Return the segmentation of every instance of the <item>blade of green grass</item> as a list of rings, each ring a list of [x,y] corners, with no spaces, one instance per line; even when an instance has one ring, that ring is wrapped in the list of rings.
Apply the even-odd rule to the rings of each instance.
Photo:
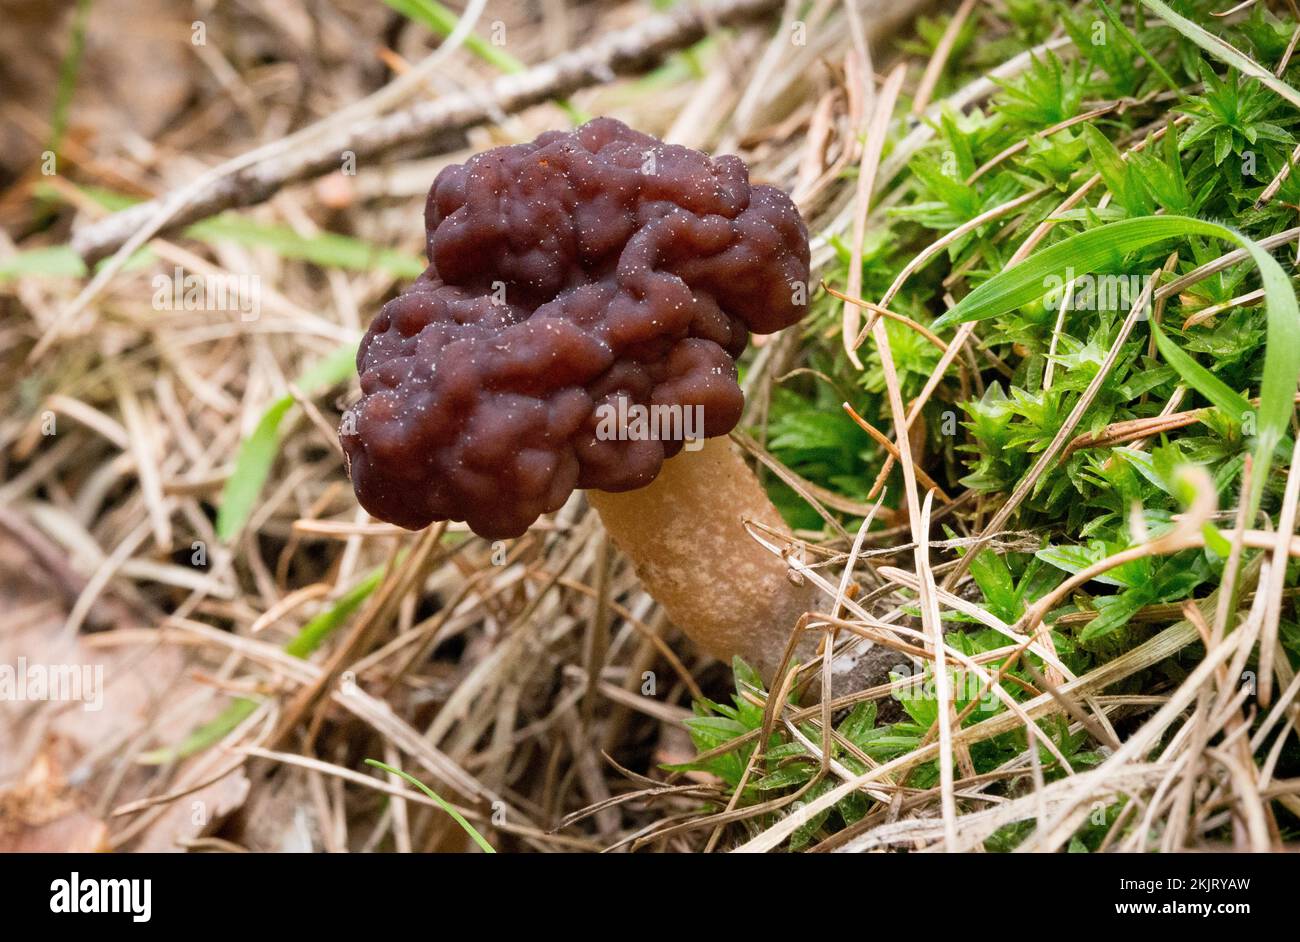
[[[50,136],[48,149],[57,154],[61,146],[67,126],[69,114],[84,55],[86,30],[91,7],[91,0],[78,0],[74,17],[69,47],[60,65],[60,71],[50,123]]]
[[[292,395],[286,394],[271,404],[263,415],[252,433],[241,445],[234,470],[223,488],[216,525],[217,536],[224,542],[229,542],[242,530],[262,489],[279,449],[279,428],[284,418],[295,403]],[[349,344],[336,351],[300,376],[295,385],[305,394],[309,395],[342,381],[355,369],[356,344]]]
[[[1247,251],[1261,274],[1267,318],[1265,362],[1260,392],[1254,465],[1247,519],[1254,519],[1275,451],[1285,433],[1294,411],[1294,398],[1300,375],[1300,308],[1288,276],[1274,258],[1251,239],[1223,225],[1189,217],[1153,216],[1118,221],[1069,237],[985,281],[931,326],[936,329],[962,322],[978,321],[1000,316],[1046,296],[1053,276],[1060,277],[1068,267],[1080,275],[1115,257],[1163,241],[1193,235],[1209,236],[1236,243]],[[1251,411],[1242,398],[1221,384],[1201,368],[1189,369],[1195,362],[1187,355],[1169,360],[1186,381],[1217,405],[1226,404],[1240,417]],[[1174,345],[1166,338],[1161,350]],[[1158,345],[1164,335],[1157,331]]]
[[[245,698],[241,698],[234,701],[213,720],[195,729],[178,743],[140,754],[134,761],[141,765],[165,765],[198,753],[218,743],[254,712],[258,702]]]
[[[1127,27],[1119,16],[1109,5],[1105,0],[1096,0],[1103,12],[1123,39],[1133,47],[1160,77],[1167,87],[1176,93],[1180,93],[1180,87],[1158,61],[1141,43],[1137,37]]]
[[[1186,383],[1206,397],[1211,403],[1235,419],[1240,419],[1255,411],[1247,400],[1198,363],[1167,336],[1153,319],[1150,326],[1160,353]]]
[[[79,194],[88,198],[109,212],[122,211],[143,201],[139,197],[110,188],[88,184],[77,184],[65,181],[65,186],[74,188]],[[37,182],[33,187],[33,194],[42,198],[71,205],[69,195],[63,187],[57,188],[45,182]]]
[[[362,271],[382,270],[402,278],[416,278],[426,269],[427,261],[409,253],[380,247],[368,242],[333,232],[321,232],[306,237],[286,226],[258,223],[234,213],[225,213],[190,226],[185,231],[185,236],[207,242],[229,241],[245,246],[269,248],[282,258],[307,261],[322,267]]]
[[[345,594],[330,608],[322,612],[304,624],[296,636],[286,644],[284,650],[295,657],[306,658],[321,646],[333,631],[373,593],[383,579],[384,567],[377,567]]]
[[[424,26],[444,38],[450,36],[459,21],[459,15],[436,0],[383,0],[388,6],[409,19]],[[515,74],[526,70],[526,64],[504,50],[471,31],[464,37],[464,46],[484,61],[506,74]],[[562,108],[575,125],[584,123],[591,118],[566,100],[560,98],[556,103]]]
[[[284,258],[309,262],[321,267],[360,271],[382,270],[400,278],[416,278],[426,269],[427,263],[421,256],[378,246],[369,242],[334,232],[320,232],[307,237],[286,226],[258,222],[234,212],[227,212],[191,225],[183,231],[186,237],[209,243],[226,241],[245,246],[267,248]],[[69,246],[30,251],[59,255],[43,270],[40,258],[22,259],[30,253],[23,252],[0,262],[0,279],[5,278],[9,268],[16,267],[13,275],[84,276],[87,269]],[[100,187],[79,187],[80,192],[107,210],[116,212],[141,202],[133,196]],[[43,198],[66,202],[66,194],[50,186],[38,184],[33,191]]]
[[[1245,75],[1263,84],[1294,105],[1300,108],[1300,92],[1282,81],[1231,44],[1177,13],[1160,0],[1140,0],[1149,8],[1183,36],[1219,60],[1237,69]]]
[[[405,772],[373,759],[365,759],[367,764],[398,776],[417,788],[437,804],[453,818],[456,822],[485,853],[497,853],[494,849],[469,821],[456,809],[416,778]]]
[[[51,246],[20,251],[6,258],[0,259],[0,282],[16,278],[32,276],[49,277],[84,277],[87,273],[86,264],[69,246]]]
[[[409,19],[424,26],[444,38],[451,35],[459,21],[459,15],[435,0],[384,0],[388,6]],[[464,47],[492,66],[505,73],[516,73],[527,68],[522,62],[499,46],[495,46],[471,30],[463,40]]]
[[[1060,275],[1070,267],[1079,275],[1098,270],[1101,265],[1118,263],[1125,254],[1161,242],[1189,235],[1210,235],[1237,240],[1235,233],[1217,224],[1182,216],[1147,216],[1122,220],[1074,235],[1039,252],[981,284],[952,309],[937,319],[930,327],[937,330],[965,321],[977,321],[999,316],[1043,298],[1050,290],[1049,276]]]
[[[61,245],[27,249],[0,260],[0,283],[22,277],[67,278],[83,278],[89,273],[85,263],[70,246]],[[147,248],[141,248],[121,267],[123,272],[137,271],[151,265],[157,257]],[[107,264],[109,260],[103,259],[96,264],[95,269]]]

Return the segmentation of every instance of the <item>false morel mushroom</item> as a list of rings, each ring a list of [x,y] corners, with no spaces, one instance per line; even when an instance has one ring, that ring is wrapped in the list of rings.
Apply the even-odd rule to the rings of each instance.
[[[491,539],[518,537],[541,515],[559,509],[576,489],[586,489],[615,542],[632,558],[647,588],[678,625],[716,656],[742,655],[771,670],[799,614],[810,608],[809,590],[788,580],[786,565],[747,536],[744,518],[779,529],[782,524],[755,477],[725,441],[702,444],[733,429],[744,407],[735,364],[751,332],[768,334],[793,324],[804,315],[810,261],[806,229],[792,201],[775,187],[751,184],[745,164],[735,156],[712,158],[599,117],[573,132],[544,134],[531,143],[494,148],[441,171],[430,190],[425,212],[428,270],[382,309],[362,340],[357,359],[363,396],[345,415],[341,437],[358,500],[373,516],[415,530],[438,520],[465,521],[476,534]]]

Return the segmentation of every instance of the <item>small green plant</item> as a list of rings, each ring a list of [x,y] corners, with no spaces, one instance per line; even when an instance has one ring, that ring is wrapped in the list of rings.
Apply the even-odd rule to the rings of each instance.
[[[757,762],[753,756],[763,729],[767,692],[757,674],[739,658],[733,662],[734,692],[731,705],[705,700],[695,702],[695,715],[685,722],[701,759],[663,767],[671,772],[706,772],[717,777],[731,793],[741,788],[741,807],[786,798],[776,815],[800,814],[806,805],[830,791],[840,779],[823,773],[821,757],[805,744],[818,745],[823,739],[815,718],[796,724],[803,741],[779,723],[772,731]],[[869,763],[886,762],[911,752],[928,742],[939,712],[935,678],[928,668],[915,676],[893,673],[894,698],[904,715],[898,722],[880,723],[875,701],[863,701],[842,712],[836,722],[829,760],[855,776],[865,773]],[[801,850],[842,827],[850,826],[883,807],[863,793],[852,793],[825,810],[808,816],[791,835],[790,849]],[[958,669],[952,673],[955,709],[966,717],[963,725],[972,725],[1004,711],[1007,707],[973,675]],[[1087,734],[1072,733],[1059,717],[1041,721],[1040,728],[1075,771],[1098,762],[1101,754],[1086,749]],[[1019,729],[979,743],[970,751],[976,773],[991,772],[1027,748],[1026,732]],[[952,635],[957,648],[970,657],[1005,647],[1005,638],[990,629]],[[1007,666],[1005,679],[999,684],[1004,696],[1017,701],[1025,699],[1030,675],[1025,669],[994,661],[985,665],[991,672]],[[926,790],[938,783],[938,764],[927,761],[904,777],[907,787]],[[1058,757],[1040,746],[1044,773],[1052,780],[1065,773]],[[1037,578],[1042,569],[1031,562],[1020,589],[1051,583]]]
[[[1071,42],[1033,57],[989,99],[961,112],[940,105],[927,119],[934,135],[886,189],[896,196],[874,210],[858,254],[839,230],[825,234],[834,251],[821,277],[841,291],[858,257],[862,298],[879,303],[951,343],[960,324],[971,339],[935,382],[941,349],[908,324],[892,318],[886,328],[905,404],[926,393],[911,433],[914,460],[951,495],[978,491],[987,514],[1020,487],[1048,449],[1056,447],[1006,524],[1037,539],[1035,551],[980,552],[967,563],[985,611],[1010,625],[1064,580],[1100,560],[1170,532],[1186,506],[1173,469],[1190,463],[1208,470],[1219,506],[1276,521],[1294,439],[1294,397],[1300,370],[1300,318],[1291,266],[1273,258],[1280,234],[1300,219],[1300,174],[1289,172],[1300,100],[1300,59],[1288,49],[1296,25],[1259,4],[1248,13],[1221,19],[1210,0],[1046,3],[1009,2],[974,14],[958,34],[941,87],[959,89],[986,76],[994,47],[1002,62],[1044,40],[1059,22]],[[775,456],[811,482],[860,501],[884,491],[886,506],[902,509],[902,473],[836,406],[843,400],[887,434],[890,414],[879,352],[869,340],[859,348],[860,370],[841,348],[841,300],[819,293],[805,340],[807,369],[791,372],[770,396],[765,440]],[[1060,662],[1079,674],[1125,654],[1215,590],[1223,577],[1228,540],[1210,527],[1204,547],[1135,559],[1072,591],[1045,617]],[[783,789],[806,804],[828,785],[820,761],[778,725],[740,800],[749,804]],[[906,718],[864,734],[865,711],[838,717],[864,755],[881,759],[917,747],[933,721],[934,702],[895,691]],[[702,752],[741,736],[752,751],[762,713],[751,685],[746,707],[708,704],[691,729]],[[1183,675],[1204,652],[1195,644],[1123,684],[1132,693]],[[801,847],[865,814],[860,793],[796,831]],[[1098,744],[1086,731],[1066,734],[1044,720],[1040,725],[1071,764],[1095,761]],[[1114,801],[1077,832],[1071,850],[1096,850],[1126,805]],[[944,620],[971,628],[948,636],[974,653],[1007,643],[945,607]],[[981,742],[970,754],[977,773],[1026,744],[1023,734]],[[739,747],[710,758],[707,768],[734,788],[750,754]],[[794,493],[773,482],[781,509],[806,530],[825,525]],[[987,849],[1012,849],[1030,830],[1017,826],[999,830]],[[933,50],[946,20],[925,24],[916,51]],[[1300,664],[1289,608],[1281,628],[1282,647]],[[1012,672],[1001,687],[1019,700],[1032,675]],[[912,259],[942,236],[945,250],[913,271]],[[916,767],[907,784],[935,782],[934,764]],[[852,768],[853,753],[837,743],[834,759]],[[901,123],[885,147],[886,154],[909,132]],[[820,744],[821,732],[810,719],[805,738]],[[1042,753],[1049,777],[1058,758]],[[1065,445],[1053,444],[1071,421]],[[1013,214],[996,211],[1021,199]]]

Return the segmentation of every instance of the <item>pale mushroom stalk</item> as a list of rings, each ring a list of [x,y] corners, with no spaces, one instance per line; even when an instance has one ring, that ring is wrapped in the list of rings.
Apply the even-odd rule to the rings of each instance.
[[[646,487],[622,493],[587,491],[588,502],[597,510],[612,540],[632,562],[646,591],[662,605],[669,618],[702,649],[725,662],[738,655],[770,681],[780,663],[787,641],[802,615],[817,609],[819,592],[808,582],[793,582],[788,564],[749,536],[744,525],[747,520],[788,535],[789,531],[753,473],[725,437],[706,439],[699,451],[683,451],[665,463],[658,477]]]

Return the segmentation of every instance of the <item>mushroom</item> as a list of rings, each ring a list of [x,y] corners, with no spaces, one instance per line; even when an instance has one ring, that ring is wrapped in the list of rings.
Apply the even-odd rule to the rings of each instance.
[[[739,422],[744,403],[735,363],[752,333],[772,333],[797,322],[805,312],[810,255],[805,227],[790,197],[772,186],[751,185],[744,162],[661,142],[609,118],[599,118],[570,133],[548,132],[530,143],[497,147],[440,172],[425,207],[429,269],[376,316],[360,346],[357,362],[363,396],[346,414],[340,436],[358,500],[373,516],[413,530],[437,520],[464,521],[484,539],[518,538],[540,515],[560,509],[575,489],[584,489],[617,546],[632,560],[645,587],[678,626],[706,651],[724,660],[738,654],[770,678],[801,615],[815,608],[814,588],[791,580],[787,563],[750,538],[745,519],[789,534],[753,473],[723,437]]]

